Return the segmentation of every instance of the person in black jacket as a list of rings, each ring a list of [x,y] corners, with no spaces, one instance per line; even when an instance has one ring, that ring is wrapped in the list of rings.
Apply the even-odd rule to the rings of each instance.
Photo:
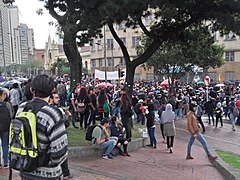
[[[153,103],[148,103],[147,106],[147,110],[145,112],[145,116],[147,120],[147,124],[146,122],[148,132],[150,139],[150,144],[145,146],[148,146],[156,148],[157,142],[155,136],[155,127],[154,120],[155,118],[154,107]]]
[[[126,94],[127,93],[123,93],[121,97],[120,104],[120,110],[121,118],[124,128],[125,126],[126,132],[126,138],[128,141],[129,143],[131,140],[132,134],[131,130],[132,120],[133,111],[132,113],[132,106],[128,97]]]
[[[221,127],[223,127],[223,123],[222,118],[223,114],[223,110],[221,106],[221,102],[219,102],[218,101],[217,106],[215,110],[216,122],[216,127],[215,125],[216,129],[218,125],[218,122],[220,119]]]
[[[127,150],[128,142],[124,136],[126,134],[125,129],[121,123],[120,122],[118,117],[117,116],[113,116],[111,119],[112,123],[111,127],[110,125],[111,136],[117,137],[118,139],[118,141],[115,147],[116,147],[116,148],[119,152],[119,154],[123,156],[127,156],[130,157],[130,155],[129,155]],[[124,152],[122,151],[121,146],[122,144],[123,146]]]

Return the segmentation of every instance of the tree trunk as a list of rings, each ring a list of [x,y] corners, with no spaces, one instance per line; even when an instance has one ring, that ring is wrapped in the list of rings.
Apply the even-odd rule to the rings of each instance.
[[[129,68],[126,68],[126,79],[125,86],[125,90],[127,94],[131,101],[132,99],[133,86],[134,82],[134,76],[136,67],[132,66],[131,62],[126,66]]]
[[[79,52],[78,53],[78,48],[76,42],[76,38],[74,34],[66,32],[64,32],[63,46],[65,54],[66,55],[69,62],[70,68],[70,76],[71,82],[70,87],[71,85],[71,90],[75,87],[77,83],[81,83],[82,75],[82,58]]]

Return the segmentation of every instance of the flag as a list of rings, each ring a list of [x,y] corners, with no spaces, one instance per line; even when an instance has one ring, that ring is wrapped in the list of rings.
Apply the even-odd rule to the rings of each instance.
[[[218,81],[221,82],[222,81],[221,78],[221,74],[219,74],[218,77]]]

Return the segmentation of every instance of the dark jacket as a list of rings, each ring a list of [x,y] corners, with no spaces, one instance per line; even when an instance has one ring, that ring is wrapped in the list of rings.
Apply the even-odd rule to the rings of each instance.
[[[124,133],[122,132],[123,126],[122,124],[118,124],[116,127],[115,124],[113,124],[110,126],[111,136],[114,136],[119,138],[119,140],[120,140],[124,138]]]
[[[155,125],[154,122],[155,116],[154,111],[150,111],[149,113],[145,115],[145,116],[147,120],[147,125],[146,123],[147,128],[150,128],[154,126]]]

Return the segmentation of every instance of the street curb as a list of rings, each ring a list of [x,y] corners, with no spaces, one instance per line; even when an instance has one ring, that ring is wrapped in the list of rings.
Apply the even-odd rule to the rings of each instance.
[[[240,173],[232,168],[226,163],[217,155],[216,150],[215,150],[211,152],[214,156],[215,155],[219,157],[214,161],[211,161],[212,163],[219,171],[220,172],[227,178],[225,179],[232,180],[239,180],[240,178]]]
[[[96,149],[95,149],[91,146],[86,146],[82,147],[69,147],[68,152],[68,158],[81,157],[79,158],[90,157],[101,156],[105,151],[105,149],[100,150]],[[128,146],[128,150],[129,152],[134,151],[140,148],[145,146],[148,142],[149,144],[149,139],[147,138],[137,138],[139,139],[135,139],[130,142],[129,142]],[[119,153],[117,151],[115,148],[113,152],[111,152],[115,155]]]

